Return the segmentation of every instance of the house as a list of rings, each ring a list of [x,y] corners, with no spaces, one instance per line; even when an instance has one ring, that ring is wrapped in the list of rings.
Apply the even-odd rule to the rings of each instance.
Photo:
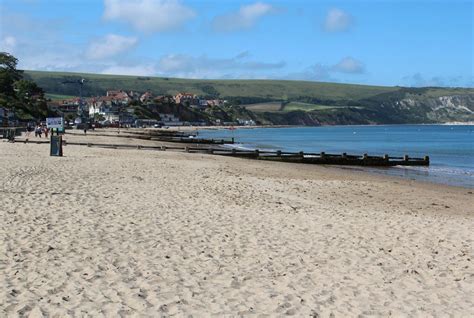
[[[210,106],[223,106],[226,101],[224,100],[218,99],[215,99],[211,100],[207,100],[207,105]]]
[[[162,104],[165,103],[170,103],[175,100],[173,96],[169,96],[161,95],[156,97],[152,100],[156,103]]]
[[[127,104],[133,100],[133,98],[128,94],[122,90],[110,90],[106,92],[106,97],[108,97],[112,98],[116,101],[122,104]]]
[[[255,126],[256,124],[254,120],[250,119],[241,119],[237,118],[237,121],[238,125],[245,126]]]
[[[197,95],[189,93],[178,93],[178,94],[174,96],[175,103],[178,104],[186,105],[190,106],[193,105],[198,105],[199,103],[199,101]]]
[[[140,96],[139,100],[141,101],[139,102],[145,103],[149,102],[153,100],[153,96],[151,92],[148,91],[146,92]]]
[[[70,99],[65,99],[57,101],[50,101],[46,104],[48,104],[48,108],[52,111],[58,112],[65,115],[66,114],[77,114],[79,105],[80,103],[80,99],[78,98],[74,98]]]
[[[160,119],[163,123],[168,124],[172,122],[180,122],[180,118],[176,116],[173,114],[168,114],[160,113],[158,114],[160,118]]]

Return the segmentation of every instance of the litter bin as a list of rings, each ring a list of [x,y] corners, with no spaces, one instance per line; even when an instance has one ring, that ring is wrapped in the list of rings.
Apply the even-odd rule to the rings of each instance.
[[[50,156],[63,156],[62,141],[62,136],[55,136],[51,135],[50,152]]]

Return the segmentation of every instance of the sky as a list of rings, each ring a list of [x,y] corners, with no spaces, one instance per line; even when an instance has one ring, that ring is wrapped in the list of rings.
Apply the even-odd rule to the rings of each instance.
[[[0,0],[0,50],[18,57],[20,69],[148,76],[218,79],[286,79],[396,86],[437,86],[474,87],[474,1],[450,0],[350,0],[343,1],[295,0],[278,1],[192,0]]]

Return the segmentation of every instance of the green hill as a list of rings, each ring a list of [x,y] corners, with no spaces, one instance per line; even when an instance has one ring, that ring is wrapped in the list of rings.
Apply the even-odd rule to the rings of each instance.
[[[29,71],[25,71],[25,78],[33,80],[50,96],[76,96],[80,93],[77,85],[63,84],[64,81],[71,81],[85,78],[88,82],[84,85],[83,96],[104,95],[107,90],[119,89],[143,92],[148,90],[157,95],[172,95],[178,92],[187,92],[210,98],[220,98],[228,100],[230,104],[243,106],[249,111],[254,112],[260,123],[313,125],[326,124],[373,124],[406,123],[428,123],[454,121],[474,121],[474,88],[442,88],[436,87],[414,88],[375,86],[301,81],[267,80],[203,80],[131,76]]]

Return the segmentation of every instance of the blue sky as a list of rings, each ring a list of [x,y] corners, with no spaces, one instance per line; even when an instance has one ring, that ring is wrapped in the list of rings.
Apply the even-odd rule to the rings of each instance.
[[[14,54],[19,60],[19,68],[32,70],[73,71],[110,74],[143,75],[192,78],[246,78],[306,80],[385,85],[418,86],[474,86],[473,21],[474,12],[473,1],[449,0],[443,1],[409,0],[294,1],[138,0],[0,0],[0,50]]]

